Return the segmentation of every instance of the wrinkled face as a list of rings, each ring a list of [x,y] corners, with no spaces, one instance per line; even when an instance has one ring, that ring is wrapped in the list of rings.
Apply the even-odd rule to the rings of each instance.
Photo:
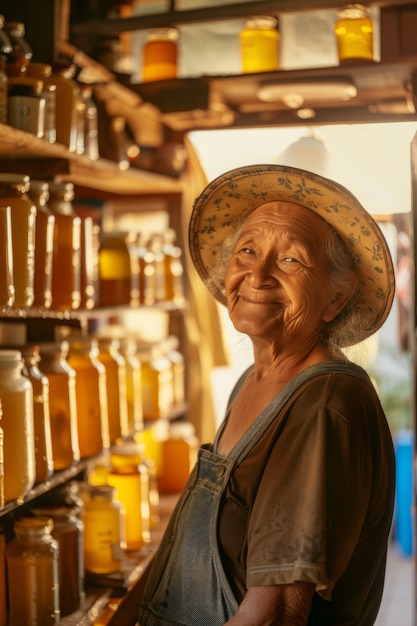
[[[334,317],[329,304],[332,299],[329,283],[328,260],[325,255],[323,241],[330,228],[324,220],[306,208],[287,202],[270,202],[260,206],[252,212],[244,224],[233,251],[225,276],[226,292],[230,317],[236,329],[251,336],[274,341],[298,341],[304,344],[315,341],[317,331],[323,320],[328,321]]]

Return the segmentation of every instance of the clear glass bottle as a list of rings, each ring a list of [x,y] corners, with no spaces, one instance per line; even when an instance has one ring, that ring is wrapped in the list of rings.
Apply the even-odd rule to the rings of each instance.
[[[30,509],[34,515],[53,519],[52,537],[57,541],[59,550],[58,563],[59,595],[59,603],[61,618],[79,610],[83,596],[84,576],[83,552],[84,548],[84,525],[78,517],[74,508],[69,506],[41,506]]]
[[[182,251],[180,247],[175,244],[176,234],[174,229],[168,228],[163,234],[163,249],[165,265],[165,296],[166,300],[176,303],[182,303],[184,299],[183,277],[184,271],[182,260]]]
[[[115,488],[115,496],[125,509],[126,519],[126,550],[138,550],[145,544],[150,542],[150,515],[149,492],[149,476],[147,466],[143,463],[138,451],[138,444],[132,442],[113,447],[111,451],[111,466],[107,479],[109,484]]]
[[[0,509],[4,507],[5,502],[4,491],[4,433],[3,429],[1,425],[2,413],[2,409],[1,398],[0,401]],[[1,582],[0,584],[0,596],[1,594]],[[2,536],[0,533],[0,540]],[[1,561],[0,566],[1,568]],[[1,624],[1,618],[0,621]]]
[[[46,101],[43,95],[43,82],[35,78],[29,78],[24,73],[21,77],[8,77],[8,124],[13,127],[28,133],[31,133],[40,138],[44,138],[45,128],[45,115]]]
[[[128,233],[124,232],[102,232],[99,256],[100,301],[100,306],[119,306],[130,305],[132,300],[132,282],[131,253],[128,243]]]
[[[167,493],[178,493],[182,491],[195,464],[197,458],[199,443],[195,433],[194,427],[191,423],[178,421],[169,425],[169,437],[163,442],[162,451],[162,474],[160,478],[160,487],[162,492]]]
[[[48,203],[49,208],[55,217],[53,262],[52,269],[52,298],[54,310],[60,310],[79,309],[81,302],[81,218],[76,214],[72,202],[74,198],[74,185],[70,183],[49,183],[49,191],[50,195]]]
[[[68,364],[76,373],[76,381],[75,385],[77,406],[78,432],[80,456],[84,458],[101,454],[104,450],[109,448],[109,426],[107,400],[106,373],[104,366],[98,359],[99,350],[97,340],[87,337],[73,337],[68,337],[69,345],[69,354],[67,358]]]
[[[58,558],[59,549],[57,541],[51,535],[53,524],[52,520],[46,517],[25,517],[15,521],[13,528],[15,536],[6,546],[6,554],[9,595],[9,626],[47,626],[57,624],[60,618],[59,603]]]
[[[8,76],[20,76],[26,71],[27,67],[31,61],[33,54],[31,46],[25,37],[26,33],[25,25],[23,22],[13,21],[7,21],[3,23],[3,28],[11,43],[11,51],[7,54],[6,65],[6,72]]]
[[[39,307],[49,309],[52,304],[52,270],[54,237],[55,217],[50,210],[47,204],[49,197],[49,184],[45,181],[31,179],[30,184],[29,195],[35,204],[37,210],[35,232],[35,257],[34,280],[34,298],[33,305]]]
[[[273,71],[279,69],[279,41],[280,41],[277,18],[270,16],[254,16],[247,19],[244,28],[240,33],[240,37],[242,68],[242,73],[247,73]]]
[[[84,563],[86,571],[99,574],[107,574],[120,571],[125,547],[125,516],[123,508],[114,498],[115,489],[109,485],[96,485],[89,488],[87,498],[85,495],[83,516],[84,528]]]
[[[23,497],[34,486],[36,471],[35,466],[33,400],[33,392],[31,382],[22,373],[23,366],[22,353],[17,350],[0,350],[0,395],[3,413],[2,425],[5,443],[4,450],[4,494],[6,502]]]
[[[129,337],[124,337],[120,339],[120,350],[126,362],[126,386],[127,402],[128,424],[128,432],[122,432],[123,437],[132,438],[136,433],[141,431],[143,427],[143,408],[142,393],[141,370],[141,363],[137,356],[137,350],[135,340]]]
[[[0,123],[7,124],[7,111],[8,89],[8,79],[6,71],[6,65],[7,55],[11,53],[12,49],[10,40],[4,30],[4,16],[0,14]]]
[[[77,147],[77,116],[76,105],[80,95],[80,89],[78,84],[74,79],[76,66],[72,64],[53,64],[53,69],[52,78],[56,86],[56,141],[65,146],[71,151],[75,152]]]
[[[335,33],[336,37],[339,61],[339,64],[356,62],[373,61],[373,24],[369,10],[366,6],[359,4],[349,4],[339,11],[338,18],[335,23]]]
[[[178,70],[177,60],[178,48],[178,31],[174,28],[159,28],[151,31],[148,36],[142,51],[143,60],[142,73],[142,81],[144,82],[160,80],[172,78],[176,78]]]
[[[169,360],[163,353],[161,346],[154,344],[147,344],[142,341],[137,341],[137,355],[141,364],[141,380],[142,394],[143,420],[156,420],[167,416],[173,407],[173,372],[171,364]]]
[[[39,350],[40,358],[39,369],[47,378],[49,382],[49,399],[53,462],[55,471],[69,468],[80,460],[80,453],[78,437],[77,402],[75,387],[76,372],[68,363],[66,359],[69,351],[69,345],[68,342],[39,342]]]
[[[81,247],[80,270],[80,284],[81,298],[80,307],[91,310],[98,304],[99,294],[98,260],[99,250],[99,240],[96,227],[94,220],[91,216],[85,216],[81,218]]]
[[[49,383],[48,379],[39,369],[38,365],[40,361],[39,347],[27,345],[20,348],[23,358],[23,366],[22,373],[31,381],[33,392],[34,438],[35,460],[36,475],[35,482],[38,483],[46,480],[52,476],[54,470],[54,466],[52,452],[52,442],[49,403]]]
[[[50,143],[55,143],[56,139],[56,84],[52,76],[52,66],[48,64],[31,61],[26,70],[25,75],[42,81],[43,85],[42,95],[45,99],[44,133],[44,138]]]
[[[12,235],[11,226],[11,206],[0,206],[0,306],[13,306],[15,295],[13,264]]]
[[[126,374],[126,361],[120,351],[120,341],[109,337],[97,337],[99,352],[97,358],[104,365],[106,372],[106,384],[109,425],[109,435],[110,443],[112,444],[125,433],[129,433],[127,407]]]
[[[0,203],[11,205],[11,223],[13,266],[15,297],[13,306],[17,308],[29,307],[33,304],[34,294],[35,235],[36,215],[36,206],[28,195],[30,184],[30,177],[25,175],[5,174],[0,173]]]

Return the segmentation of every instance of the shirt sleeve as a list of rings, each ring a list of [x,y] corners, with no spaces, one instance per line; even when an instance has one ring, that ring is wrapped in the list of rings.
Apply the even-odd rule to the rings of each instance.
[[[286,424],[271,450],[262,475],[250,517],[248,530],[247,587],[265,585],[290,583],[298,580],[314,582],[317,590],[324,598],[329,599],[335,583],[343,573],[357,544],[367,512],[372,481],[372,472],[366,440],[366,405],[358,394],[349,393],[349,397],[338,397],[337,403],[332,401],[333,393],[328,394],[327,381],[317,395],[302,394],[291,403],[286,416]]]

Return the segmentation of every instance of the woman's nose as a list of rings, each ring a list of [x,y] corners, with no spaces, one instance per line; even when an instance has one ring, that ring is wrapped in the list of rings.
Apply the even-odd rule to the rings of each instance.
[[[256,288],[261,288],[265,286],[272,286],[276,284],[277,280],[275,276],[272,272],[271,262],[267,259],[260,259],[253,265],[247,277],[252,286]]]

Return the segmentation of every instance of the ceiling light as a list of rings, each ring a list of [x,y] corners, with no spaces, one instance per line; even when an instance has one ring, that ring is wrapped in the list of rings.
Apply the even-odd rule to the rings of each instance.
[[[357,94],[357,90],[354,84],[348,80],[338,79],[331,80],[298,82],[290,81],[275,83],[264,83],[259,89],[257,93],[259,100],[266,102],[282,102],[290,108],[299,108],[305,105],[307,106],[320,103],[324,103],[328,104],[348,101],[354,98]]]

